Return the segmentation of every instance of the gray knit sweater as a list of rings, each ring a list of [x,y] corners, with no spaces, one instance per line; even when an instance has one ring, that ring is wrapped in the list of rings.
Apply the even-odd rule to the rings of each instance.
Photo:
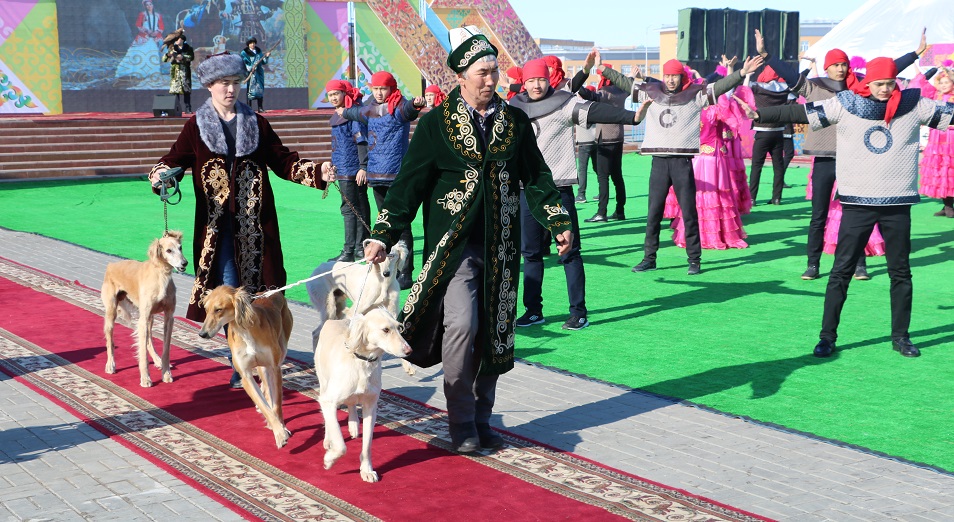
[[[944,103],[922,98],[918,89],[909,89],[901,92],[900,105],[889,125],[884,122],[887,103],[846,91],[839,92],[833,98],[800,106],[772,107],[758,110],[759,120],[764,123],[779,122],[808,123],[816,130],[836,125],[837,154],[836,175],[841,203],[860,205],[912,205],[920,200],[917,186],[920,125],[924,125],[946,131],[954,115],[954,103]]]

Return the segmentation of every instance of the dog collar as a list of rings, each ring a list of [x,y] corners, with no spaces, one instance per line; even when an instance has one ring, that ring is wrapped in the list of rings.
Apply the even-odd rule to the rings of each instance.
[[[378,358],[376,357],[369,357],[361,355],[356,352],[353,352],[355,357],[362,360],[369,362],[374,362],[378,360]]]

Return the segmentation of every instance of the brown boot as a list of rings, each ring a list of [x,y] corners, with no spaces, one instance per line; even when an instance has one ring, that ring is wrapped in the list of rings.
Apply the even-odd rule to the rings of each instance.
[[[943,210],[945,216],[949,218],[954,218],[954,207],[950,206],[945,206]]]
[[[947,208],[949,207],[944,206],[942,209],[932,215],[936,217],[946,217],[947,213]]]

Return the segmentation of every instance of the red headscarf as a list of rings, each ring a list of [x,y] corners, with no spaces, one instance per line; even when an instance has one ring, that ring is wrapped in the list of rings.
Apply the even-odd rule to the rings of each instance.
[[[848,89],[852,89],[858,82],[857,78],[852,68],[851,61],[846,53],[839,49],[835,48],[830,50],[826,54],[824,64],[824,69],[828,69],[832,65],[839,63],[844,63],[848,65],[849,69],[845,79],[846,83]]]
[[[766,65],[763,70],[759,75],[756,82],[763,83],[769,83],[780,78],[774,69],[770,66]]]
[[[869,97],[871,96],[869,85],[871,81],[885,80],[889,79],[896,80],[898,71],[893,59],[885,57],[880,57],[867,62],[866,71],[866,76],[862,80],[851,87],[852,91],[862,96]],[[892,92],[888,100],[885,115],[885,124],[889,123],[896,113],[901,99],[901,91],[896,87]]]
[[[344,101],[344,107],[349,108],[353,106],[355,102],[359,100],[361,96],[360,90],[356,88],[349,82],[345,80],[330,80],[326,85],[325,92],[336,91],[340,91],[343,93]]]
[[[597,86],[597,89],[600,89],[606,86],[611,85],[611,82],[604,76],[600,72],[600,80]],[[601,64],[606,68],[612,69],[613,68],[612,64],[606,63]]]
[[[537,59],[526,62],[522,70],[524,82],[533,78],[547,78],[548,80],[552,77],[548,65],[544,59]]]
[[[514,66],[505,71],[507,76],[515,82],[512,83],[523,84],[523,77],[522,68]],[[507,99],[509,100],[519,92],[510,90],[507,93]]]
[[[560,83],[564,80],[566,74],[562,66],[562,62],[558,57],[551,55],[546,55],[543,59],[548,67],[550,68],[549,82],[552,87],[557,88]]]
[[[384,71],[380,71],[372,74],[371,87],[391,87],[392,91],[385,101],[388,106],[388,111],[392,116],[403,99],[401,91],[397,88],[397,84],[395,78],[390,72]]]
[[[672,59],[664,63],[663,68],[663,75],[682,75],[682,84],[680,89],[685,89],[691,82],[691,78],[686,74],[684,65],[678,59]]]
[[[437,106],[441,104],[446,98],[446,96],[440,88],[440,87],[435,84],[431,84],[425,89],[425,93],[434,93],[434,99],[433,106]]]

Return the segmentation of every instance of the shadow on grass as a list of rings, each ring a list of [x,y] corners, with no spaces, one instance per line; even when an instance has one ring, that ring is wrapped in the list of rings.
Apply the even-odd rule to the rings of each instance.
[[[790,295],[818,297],[818,292],[792,289],[785,286],[787,282],[780,280],[746,283],[694,281],[674,281],[657,278],[656,283],[680,285],[691,289],[674,295],[654,297],[641,302],[627,303],[612,307],[591,310],[590,314],[608,314],[630,310],[629,314],[600,320],[601,324],[624,321],[648,316],[656,313],[709,304],[718,304],[738,298],[747,298],[757,294]]]

